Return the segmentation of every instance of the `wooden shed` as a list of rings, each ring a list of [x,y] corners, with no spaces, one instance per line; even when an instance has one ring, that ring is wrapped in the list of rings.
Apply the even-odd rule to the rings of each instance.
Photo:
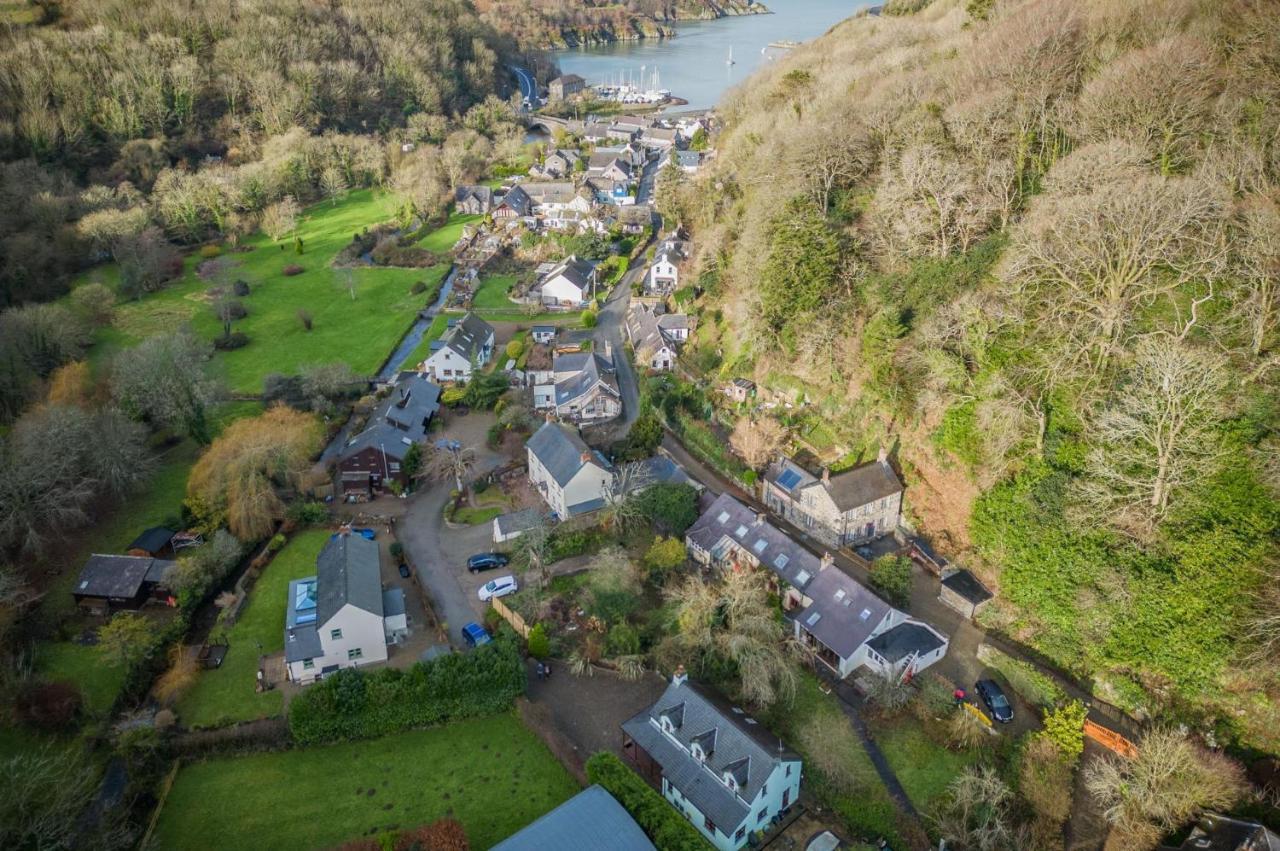
[[[962,568],[953,568],[945,571],[942,575],[939,599],[952,608],[969,618],[974,618],[994,596],[971,572]]]

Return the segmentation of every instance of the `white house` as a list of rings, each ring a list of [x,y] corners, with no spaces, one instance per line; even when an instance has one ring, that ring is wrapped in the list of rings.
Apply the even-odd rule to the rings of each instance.
[[[556,325],[533,325],[531,329],[531,337],[534,343],[541,344],[548,344],[555,340],[556,330]]]
[[[464,383],[470,379],[473,369],[483,367],[491,359],[494,348],[494,332],[492,326],[472,313],[468,313],[449,328],[433,346],[431,353],[419,366],[419,371],[431,377],[432,381]]]
[[[603,508],[608,490],[613,486],[614,468],[603,456],[587,447],[575,430],[554,422],[547,422],[527,440],[528,477],[558,519],[566,519]]]
[[[676,235],[666,237],[658,247],[645,277],[644,288],[648,295],[670,295],[680,286],[680,269],[688,253],[688,244]]]
[[[554,355],[551,371],[540,370],[530,374],[534,381],[533,402],[536,410],[552,410],[561,418],[580,423],[598,423],[614,419],[622,413],[622,403],[611,352],[607,343],[603,352],[575,352]]]
[[[287,601],[285,635],[285,658],[289,680],[302,684],[309,684],[344,667],[353,667],[387,660],[388,639],[407,631],[401,597],[400,612],[392,614],[388,624],[380,575],[379,549],[376,543],[344,530],[329,540],[316,559],[316,575],[291,582]]]
[[[772,573],[771,582],[779,593],[796,637],[814,648],[819,659],[843,679],[863,665],[880,674],[915,675],[944,657],[950,640],[934,628],[894,608],[838,568],[829,554],[820,559],[730,494],[722,494],[686,533],[686,545],[693,560],[722,568],[762,568]]]
[[[575,309],[585,306],[594,295],[596,284],[596,273],[594,265],[571,255],[550,269],[533,288],[531,293],[545,306]]]
[[[682,667],[677,669],[670,685],[654,704],[622,724],[624,757],[642,777],[660,786],[664,798],[720,851],[735,851],[747,845],[754,833],[767,831],[778,816],[795,803],[799,795],[802,769],[801,758],[743,710],[688,682]]]

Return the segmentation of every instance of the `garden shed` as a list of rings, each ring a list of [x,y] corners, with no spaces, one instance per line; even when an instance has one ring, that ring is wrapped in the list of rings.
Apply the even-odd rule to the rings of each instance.
[[[994,596],[970,571],[962,568],[948,569],[942,576],[939,599],[952,608],[969,618],[974,618]]]

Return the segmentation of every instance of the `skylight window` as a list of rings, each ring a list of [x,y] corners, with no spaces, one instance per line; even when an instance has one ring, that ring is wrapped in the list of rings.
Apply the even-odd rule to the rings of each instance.
[[[717,522],[722,525],[726,523],[729,520],[730,516],[729,512],[723,511],[718,515]]]
[[[840,589],[835,592],[834,598],[837,602],[844,599],[846,595],[846,591],[844,589]]]
[[[819,621],[821,617],[821,612],[816,612],[811,613],[806,620],[806,624],[809,626],[814,626]]]
[[[757,555],[761,554],[767,548],[767,543],[765,539],[758,539],[753,546],[753,549]]]
[[[808,571],[804,570],[800,570],[796,577],[796,583],[801,586],[808,582],[811,577]]]
[[[801,478],[800,474],[796,470],[788,469],[783,472],[777,479],[777,484],[789,492],[800,482]]]
[[[860,615],[860,620],[866,621],[871,615],[871,609],[863,609]]]
[[[789,561],[789,558],[784,552],[776,556],[774,561],[775,567],[780,570],[785,568]]]
[[[742,537],[747,533],[748,529],[747,525],[739,525],[735,532],[735,537]]]

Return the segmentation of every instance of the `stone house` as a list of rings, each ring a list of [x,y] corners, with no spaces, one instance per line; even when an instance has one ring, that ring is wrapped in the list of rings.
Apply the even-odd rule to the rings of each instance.
[[[904,486],[882,450],[877,460],[834,475],[824,468],[820,476],[814,476],[784,455],[771,465],[762,482],[762,499],[768,508],[830,546],[837,547],[853,545],[873,540],[894,532],[899,522]]]

